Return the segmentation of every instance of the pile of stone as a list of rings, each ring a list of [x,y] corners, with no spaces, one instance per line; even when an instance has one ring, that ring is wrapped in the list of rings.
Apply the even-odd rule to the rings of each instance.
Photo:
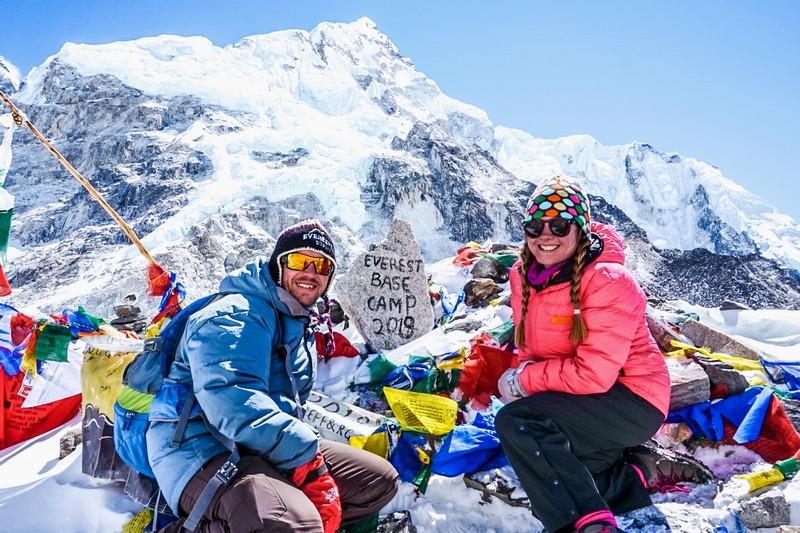
[[[710,400],[712,390],[722,390],[726,396],[742,393],[749,385],[746,376],[729,364],[694,352],[690,357],[666,357],[672,384],[670,412],[694,404]],[[669,312],[665,315],[653,308],[649,308],[647,316],[648,327],[662,351],[666,353],[676,350],[673,341],[700,348],[704,348],[713,353],[725,354],[752,360],[759,360],[763,355],[726,334],[684,314]],[[672,323],[664,316],[673,317]]]
[[[141,310],[136,304],[136,294],[128,294],[120,304],[115,306],[114,311],[117,317],[110,321],[110,325],[119,330],[128,331],[132,331],[138,333],[142,333],[149,323],[149,319],[143,315]]]

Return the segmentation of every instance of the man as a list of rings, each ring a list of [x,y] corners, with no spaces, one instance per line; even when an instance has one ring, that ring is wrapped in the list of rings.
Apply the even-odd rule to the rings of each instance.
[[[333,533],[341,524],[373,517],[396,494],[398,473],[382,458],[346,445],[320,439],[313,429],[301,420],[301,410],[315,380],[316,358],[305,345],[310,307],[327,291],[335,269],[335,250],[329,234],[320,223],[309,218],[285,229],[279,236],[269,262],[260,259],[227,276],[220,284],[221,296],[189,318],[168,377],[151,407],[151,424],[147,434],[149,461],[170,508],[184,518],[167,529],[175,532],[202,515],[195,531],[268,532],[308,531]],[[191,400],[188,387],[192,389],[199,409],[193,409],[178,446],[172,446],[184,403]],[[173,380],[187,387],[168,387]],[[232,447],[242,455],[238,460],[231,452]]]

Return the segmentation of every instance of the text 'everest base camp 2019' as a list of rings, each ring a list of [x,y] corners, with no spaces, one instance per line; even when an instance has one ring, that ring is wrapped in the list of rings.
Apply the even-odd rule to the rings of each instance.
[[[399,476],[397,492],[377,515],[350,521],[343,485],[340,531],[546,531],[575,511],[560,531],[656,531],[700,532],[795,531],[800,525],[800,485],[793,481],[800,445],[800,234],[796,222],[702,161],[637,143],[606,147],[585,134],[548,140],[492,123],[483,110],[445,96],[368,18],[349,23],[322,23],[311,31],[290,30],[248,37],[222,48],[201,37],[162,36],[100,45],[69,44],[25,76],[0,57],[0,90],[5,98],[0,121],[0,367],[0,531],[151,531],[186,511],[173,509],[153,477],[131,467],[119,454],[120,403],[130,391],[125,370],[144,353],[154,353],[171,318],[192,302],[218,291],[271,256],[283,229],[316,218],[329,234],[336,257],[324,244],[287,249],[276,264],[282,275],[265,282],[279,299],[316,288],[325,298],[300,311],[309,328],[297,335],[298,358],[307,352],[314,382],[301,382],[290,428],[382,456]],[[616,361],[617,372],[598,395],[621,382],[624,396],[657,419],[651,434],[631,449],[648,460],[636,467],[659,478],[641,479],[653,503],[629,510],[610,500],[605,510],[584,509],[588,500],[566,498],[549,511],[532,496],[540,472],[559,472],[556,455],[578,450],[577,439],[558,452],[509,435],[508,420],[569,372],[588,382],[603,382],[600,360]],[[664,412],[656,412],[657,394],[623,386],[639,379],[616,354],[650,349],[665,372]],[[552,361],[537,341],[559,339],[571,354],[551,376]],[[602,282],[626,278],[626,295],[641,295],[641,306],[623,304]],[[156,389],[139,412],[154,429],[161,393]],[[574,236],[579,250],[553,265],[543,260]],[[223,314],[229,292],[192,316]],[[612,473],[585,470],[598,493]],[[323,287],[296,277],[327,272],[332,280]],[[579,316],[588,333],[576,342],[566,340]],[[193,366],[191,343],[185,339],[174,353]],[[544,192],[536,188],[556,176],[571,180]],[[288,462],[282,482],[295,478],[299,465]],[[619,307],[622,313],[609,321],[602,309]],[[295,333],[288,328],[272,335],[285,341]],[[634,464],[627,451],[614,465]],[[609,344],[596,347],[600,330]],[[201,411],[210,405],[197,391]],[[265,400],[263,409],[284,409]]]

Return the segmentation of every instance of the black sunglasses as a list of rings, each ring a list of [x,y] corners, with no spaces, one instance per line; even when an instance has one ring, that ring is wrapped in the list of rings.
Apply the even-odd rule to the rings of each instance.
[[[551,234],[557,237],[564,237],[568,235],[570,231],[570,226],[575,223],[575,219],[556,218],[547,221],[540,219],[535,219],[523,224],[523,229],[526,235],[531,238],[537,238],[542,235],[545,225],[549,226]]]

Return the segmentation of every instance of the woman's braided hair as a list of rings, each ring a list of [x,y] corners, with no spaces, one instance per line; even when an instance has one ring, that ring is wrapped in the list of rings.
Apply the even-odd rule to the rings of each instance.
[[[589,248],[590,242],[583,232],[578,232],[579,238],[577,249],[573,257],[573,269],[570,282],[570,298],[573,308],[573,321],[569,337],[571,342],[578,344],[584,340],[588,332],[580,310],[579,294],[582,275],[586,264],[587,253]]]
[[[522,347],[525,342],[525,327],[524,327],[528,306],[530,294],[530,285],[527,279],[527,274],[534,260],[533,254],[527,246],[527,242],[523,242],[520,254],[522,263],[518,268],[521,280],[522,292],[522,305],[521,316],[515,331],[515,343],[517,347]]]
[[[588,332],[580,311],[579,291],[582,275],[585,267],[590,241],[583,232],[579,231],[577,248],[573,256],[573,266],[570,283],[570,298],[573,308],[573,321],[569,336],[571,342],[578,344],[584,340]],[[525,323],[531,288],[527,278],[527,274],[534,260],[533,255],[525,241],[521,249],[521,256],[522,264],[517,268],[521,278],[522,292],[522,305],[521,316],[515,331],[515,343],[517,347],[523,347],[525,342]]]

